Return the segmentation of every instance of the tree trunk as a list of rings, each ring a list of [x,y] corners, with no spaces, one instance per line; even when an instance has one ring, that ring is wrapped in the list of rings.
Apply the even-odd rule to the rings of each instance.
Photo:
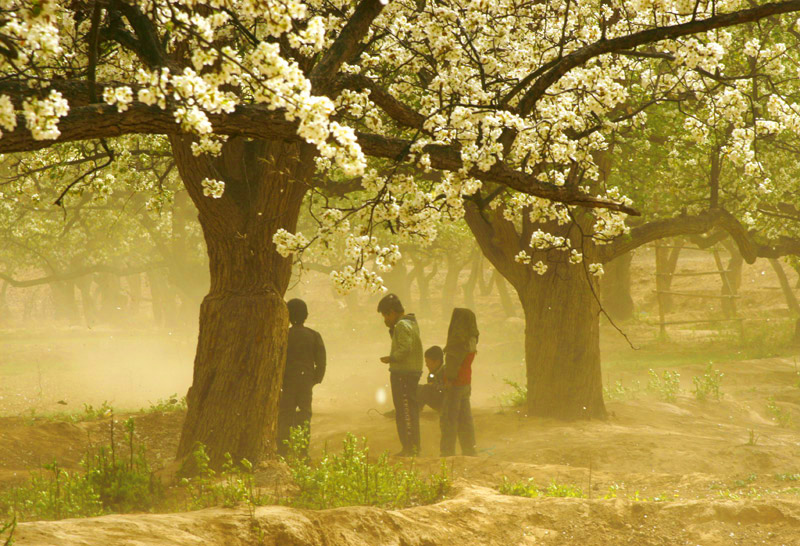
[[[73,325],[77,323],[78,315],[78,310],[75,295],[75,284],[71,281],[58,281],[49,284],[51,290],[54,307],[54,316],[57,321],[62,321],[69,325]]]
[[[91,328],[96,324],[97,320],[96,306],[95,305],[91,290],[92,288],[92,276],[85,276],[76,280],[76,286],[80,292],[81,306],[85,325],[89,328]]]
[[[596,299],[598,289],[595,277],[588,275],[583,264],[567,264],[567,254],[558,250],[546,252],[532,250],[529,245],[530,235],[534,227],[524,219],[521,235],[514,224],[503,218],[501,210],[480,212],[475,205],[467,204],[466,220],[485,256],[516,290],[525,314],[525,347],[528,393],[528,411],[530,415],[563,419],[602,419],[608,416],[603,402],[599,339],[599,306]],[[541,228],[570,240],[573,248],[581,248],[587,264],[596,261],[596,249],[581,236],[589,228],[590,215],[577,217],[583,231],[574,225],[558,226],[554,222]],[[542,261],[549,267],[544,275],[536,274],[530,266],[518,263],[514,257],[523,249],[527,249],[533,262]]]
[[[506,317],[512,317],[516,316],[516,311],[509,293],[506,280],[497,270],[493,270],[492,279],[496,286],[504,312]]]
[[[441,302],[442,316],[443,320],[449,320],[453,308],[455,303],[455,298],[457,290],[459,277],[464,264],[459,260],[458,256],[448,253],[446,260],[447,262],[447,270],[442,291],[442,298]]]
[[[569,420],[607,417],[602,394],[602,382],[599,340],[599,309],[582,265],[552,264],[545,276],[534,275],[519,293],[525,316],[525,353],[526,359],[529,415]]]
[[[631,294],[631,276],[630,271],[633,253],[628,252],[608,262],[604,266],[605,273],[600,281],[603,307],[613,320],[627,320],[633,317],[634,305]]]
[[[781,288],[791,315],[795,318],[795,328],[793,341],[800,344],[800,305],[790,285],[784,270],[778,259],[769,259],[770,263],[775,272],[778,277]]]
[[[277,411],[284,366],[288,314],[283,299],[291,274],[291,260],[281,257],[276,251],[271,237],[282,228],[294,233],[303,197],[314,169],[313,148],[297,144],[229,139],[219,158],[195,157],[191,152],[189,139],[171,136],[173,152],[182,180],[197,207],[209,257],[210,288],[200,307],[198,343],[192,385],[187,394],[188,409],[177,452],[179,458],[190,454],[198,441],[204,444],[213,466],[220,467],[227,452],[236,460],[243,458],[256,462],[275,452]],[[218,200],[203,195],[202,182],[206,178],[220,180],[226,183],[224,194]]]
[[[3,280],[0,280],[0,325],[5,325],[6,323],[10,323],[10,316],[9,307],[7,301],[7,290],[9,285],[10,284]]]
[[[671,289],[671,285],[677,265],[678,259],[681,249],[684,244],[683,240],[677,240],[672,248],[656,246],[656,284],[657,296],[660,302],[660,305],[664,313],[668,313],[672,311],[673,307],[673,302],[672,295],[668,293]]]
[[[463,288],[465,307],[475,310],[475,289],[478,282],[478,278],[481,273],[481,258],[480,249],[475,249],[471,258],[471,262],[470,274]]]
[[[391,271],[384,274],[385,285],[389,292],[393,293],[397,296],[407,309],[410,309],[410,291],[411,283],[413,279],[406,266],[407,260],[402,257],[394,266]]]

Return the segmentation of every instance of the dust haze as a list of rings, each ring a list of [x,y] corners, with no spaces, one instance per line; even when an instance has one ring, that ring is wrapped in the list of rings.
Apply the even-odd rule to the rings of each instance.
[[[501,499],[496,489],[502,479],[574,484],[590,499],[626,499],[649,502],[652,528],[636,513],[607,511],[575,524],[574,505],[551,503],[542,508],[542,522],[530,523],[531,535],[545,539],[550,532],[612,541],[657,528],[671,545],[705,536],[705,544],[751,544],[777,536],[789,545],[798,535],[796,524],[786,523],[798,509],[781,501],[797,494],[783,478],[800,472],[797,421],[800,417],[800,366],[792,341],[795,325],[775,269],[766,259],[742,266],[735,316],[744,322],[690,322],[725,317],[721,299],[672,296],[671,308],[664,312],[666,335],[661,333],[654,247],[637,250],[629,269],[633,315],[612,325],[606,317],[601,320],[601,346],[608,421],[567,422],[525,417],[525,407],[513,405],[513,383],[525,386],[524,317],[516,299],[504,306],[495,286],[486,286],[493,270],[479,258],[479,283],[469,266],[461,272],[453,301],[442,302],[443,273],[433,276],[427,294],[420,294],[417,282],[393,288],[404,295],[407,311],[417,313],[424,347],[444,344],[450,308],[469,304],[476,312],[481,335],[473,370],[472,397],[479,457],[456,457],[451,465],[462,493],[475,506],[486,506]],[[54,319],[53,298],[43,289],[7,288],[0,346],[0,487],[14,483],[52,455],[76,466],[86,439],[100,424],[54,426],[52,416],[107,403],[120,415],[134,414],[161,400],[183,396],[191,383],[196,336],[196,314],[166,325],[147,306],[152,297],[146,282],[136,312],[127,317],[123,298],[115,323],[84,324],[79,311],[70,322]],[[377,297],[360,294],[339,297],[324,274],[308,270],[296,278],[285,298],[301,297],[309,304],[308,325],[322,334],[329,354],[325,380],[314,389],[311,457],[319,457],[324,449],[337,450],[347,432],[366,438],[374,454],[398,449],[394,420],[380,415],[392,407],[388,371],[378,358],[386,354],[391,340],[376,309]],[[183,414],[144,421],[142,427],[153,454],[166,461],[174,454]],[[439,417],[427,407],[421,415],[422,442],[421,469],[438,465]],[[669,292],[719,295],[722,283],[717,275],[674,276]],[[674,273],[714,271],[717,265],[711,252],[682,250]],[[695,379],[711,369],[722,373],[721,400],[698,401],[693,392]],[[652,370],[660,379],[665,371],[680,373],[675,400],[665,400],[652,382]],[[499,533],[508,520],[482,522],[487,533]],[[798,293],[796,273],[783,264],[792,292]],[[794,419],[791,423],[780,423],[775,408]],[[512,519],[519,508],[509,504],[503,513]],[[741,501],[720,510],[718,502]],[[743,542],[726,542],[736,532]],[[744,530],[740,524],[749,516],[751,524]],[[736,256],[721,253],[726,263]]]

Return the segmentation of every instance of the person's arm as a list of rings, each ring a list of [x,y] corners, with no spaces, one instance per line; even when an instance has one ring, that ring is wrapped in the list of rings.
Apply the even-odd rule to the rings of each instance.
[[[393,337],[392,349],[389,358],[390,363],[394,363],[399,362],[407,358],[412,349],[413,343],[411,328],[405,321],[400,321],[395,326]]]
[[[316,336],[314,357],[315,367],[315,384],[321,383],[324,377],[326,370],[326,350],[321,336],[318,332]]]

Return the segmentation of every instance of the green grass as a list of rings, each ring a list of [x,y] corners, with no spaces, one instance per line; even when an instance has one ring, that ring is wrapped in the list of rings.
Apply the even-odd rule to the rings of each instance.
[[[412,461],[409,467],[391,463],[386,452],[371,460],[366,439],[357,440],[353,435],[348,434],[344,439],[341,453],[331,453],[325,450],[320,460],[312,464],[305,455],[307,438],[301,429],[292,430],[289,446],[289,454],[286,459],[294,482],[298,489],[298,493],[287,498],[278,500],[280,504],[309,509],[323,509],[355,505],[367,505],[388,508],[398,508],[435,503],[445,498],[450,489],[450,474],[443,460],[438,471],[423,477]]]
[[[559,483],[554,480],[548,485],[540,488],[532,477],[524,481],[511,481],[504,476],[502,482],[497,488],[500,493],[506,495],[519,496],[531,498],[548,497],[559,497],[586,498],[582,489],[575,485]]]

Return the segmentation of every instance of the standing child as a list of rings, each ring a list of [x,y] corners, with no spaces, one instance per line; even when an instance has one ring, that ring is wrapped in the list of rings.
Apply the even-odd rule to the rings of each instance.
[[[443,373],[444,385],[444,397],[440,418],[441,441],[440,446],[441,457],[451,456],[455,454],[456,437],[458,438],[463,455],[475,456],[475,434],[470,404],[471,386],[471,366],[474,359],[479,335],[476,318],[473,311],[463,308],[454,308],[450,323],[445,350],[445,361]]]
[[[377,310],[383,317],[385,325],[389,328],[392,341],[390,355],[380,358],[381,362],[389,364],[390,380],[397,429],[402,449],[396,456],[416,456],[420,452],[419,408],[417,398],[417,386],[422,372],[423,354],[419,328],[414,314],[406,314],[402,304],[396,295],[390,293],[379,301]]]
[[[287,304],[290,322],[285,369],[279,406],[278,427],[278,454],[287,455],[287,442],[290,436],[290,428],[308,426],[310,436],[310,422],[312,414],[312,391],[314,386],[322,381],[326,368],[326,353],[321,334],[303,325],[309,314],[305,302],[299,299],[292,299]]]

